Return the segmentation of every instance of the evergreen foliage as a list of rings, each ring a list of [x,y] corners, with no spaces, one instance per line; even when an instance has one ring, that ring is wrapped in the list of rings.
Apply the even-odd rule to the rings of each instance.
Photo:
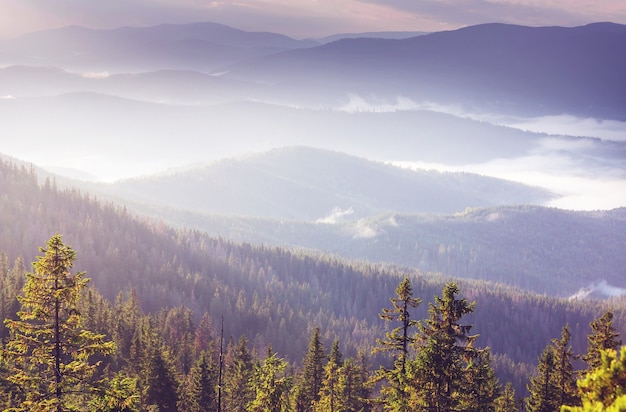
[[[494,370],[492,366],[490,350],[486,349],[477,351],[475,358],[471,359],[465,370],[465,382],[462,383],[463,391],[459,409],[467,411],[480,412],[496,412],[496,402],[502,394],[502,389]]]
[[[97,412],[140,412],[141,397],[137,385],[137,378],[130,378],[119,372],[109,381],[108,379],[100,383],[101,387],[97,388],[96,392],[97,396],[89,404],[89,410]]]
[[[464,294],[479,302],[476,306],[456,296],[459,286],[445,285],[443,295],[427,307],[406,305],[409,315],[401,321],[402,299],[409,285],[409,303],[442,291],[442,277],[389,267],[350,262],[282,249],[235,244],[194,232],[173,230],[156,223],[138,221],[123,210],[103,205],[74,191],[60,192],[52,181],[39,186],[32,171],[5,170],[0,161],[0,185],[8,195],[0,197],[2,228],[0,250],[0,313],[6,321],[0,328],[0,411],[56,409],[55,386],[39,385],[40,392],[53,401],[32,408],[23,387],[11,380],[21,363],[26,374],[36,371],[30,358],[20,362],[11,343],[17,336],[26,336],[13,326],[44,327],[45,322],[26,322],[20,314],[31,313],[23,294],[28,282],[43,282],[37,271],[27,277],[21,254],[30,260],[28,248],[48,231],[62,226],[73,243],[80,245],[80,264],[95,274],[89,289],[77,273],[73,292],[41,293],[42,300],[52,303],[55,295],[68,297],[79,291],[71,313],[81,339],[97,336],[104,350],[94,350],[88,358],[84,385],[76,383],[62,397],[69,411],[79,408],[100,411],[193,410],[193,383],[201,355],[213,369],[217,358],[212,317],[224,312],[227,341],[222,410],[245,412],[252,410],[305,410],[370,411],[376,406],[386,410],[426,410],[431,398],[428,391],[439,377],[428,372],[433,365],[452,365],[442,387],[450,409],[516,411],[515,391],[521,394],[535,356],[564,324],[573,325],[571,337],[564,333],[550,345],[550,375],[555,398],[564,399],[566,384],[556,376],[569,376],[568,360],[604,329],[610,346],[616,344],[626,322],[625,300],[613,299],[611,313],[591,323],[591,335],[585,336],[585,325],[607,310],[604,302],[558,300],[483,282],[462,282]],[[470,313],[478,331],[491,350],[474,348],[478,343],[463,318]],[[303,383],[306,369],[319,371],[317,394]],[[274,343],[282,349],[259,362],[256,352]],[[491,379],[494,366],[502,382],[513,382],[492,402],[499,385]],[[394,322],[374,322],[391,295],[393,306],[381,312]],[[371,360],[365,360],[378,336],[379,348]],[[374,370],[381,387],[373,387],[369,362]],[[327,357],[321,341],[334,341]],[[543,410],[559,407],[560,399]],[[406,318],[410,321],[406,335],[403,329]],[[449,326],[442,320],[458,318]],[[16,188],[21,184],[24,188],[25,197]],[[417,336],[410,329],[420,325]]]
[[[217,367],[207,353],[203,351],[200,354],[195,364],[192,368],[189,374],[183,382],[180,392],[179,410],[191,412],[212,412],[218,410],[217,391],[217,379],[218,381]]]
[[[285,412],[289,410],[289,400],[288,395],[292,385],[292,379],[284,373],[289,364],[283,359],[278,357],[270,348],[266,357],[262,362],[256,365],[252,385],[255,394],[254,398],[249,404],[247,408],[248,412]]]
[[[591,331],[587,338],[588,342],[588,349],[586,354],[581,358],[588,364],[588,372],[597,368],[601,365],[601,352],[610,349],[616,350],[621,346],[622,342],[619,338],[619,334],[613,324],[613,319],[614,315],[612,311],[608,310],[600,317],[590,323]]]
[[[554,347],[549,344],[538,358],[537,373],[531,377],[528,386],[529,396],[525,401],[526,410],[529,412],[552,412],[556,411],[561,407],[558,402],[560,389],[555,378],[555,372],[556,364]]]
[[[159,344],[155,344],[150,348],[145,371],[141,374],[144,378],[143,386],[144,390],[144,396],[143,403],[149,407],[157,407],[159,412],[178,412],[177,406],[179,399],[177,391],[178,385],[176,374],[170,361],[167,353],[163,347]]]
[[[419,336],[416,343],[417,351],[415,362],[411,366],[410,372],[413,410],[421,410],[439,412],[457,410],[471,388],[464,385],[465,370],[468,364],[474,361],[479,355],[473,345],[478,335],[470,335],[471,325],[461,324],[461,319],[473,311],[475,304],[464,298],[457,298],[460,289],[456,283],[450,282],[445,285],[441,297],[435,296],[435,302],[429,304],[429,318],[419,325]]]
[[[582,406],[565,406],[560,410],[563,412],[620,412],[626,410],[626,347],[623,346],[618,357],[616,349],[608,349],[600,351],[600,363],[598,367],[579,379],[577,383],[581,394],[582,402]]]
[[[504,387],[499,397],[495,400],[494,404],[495,408],[495,412],[519,412],[520,409],[517,401],[515,391],[511,382],[507,382]]]
[[[385,334],[385,339],[377,339],[378,344],[373,353],[385,351],[391,352],[393,359],[393,368],[380,367],[375,376],[375,381],[384,381],[377,402],[383,403],[385,410],[402,412],[409,410],[408,398],[409,398],[406,375],[406,367],[409,356],[409,347],[415,340],[411,328],[418,326],[418,321],[411,318],[410,310],[415,308],[421,303],[421,299],[414,297],[410,280],[406,276],[398,285],[395,291],[396,297],[390,298],[393,308],[383,308],[379,316],[383,320],[390,322],[397,322],[401,324]]]
[[[41,248],[42,254],[33,265],[34,273],[27,273],[22,295],[18,296],[21,307],[18,320],[6,319],[5,324],[10,332],[10,339],[2,351],[2,357],[9,366],[9,374],[6,379],[20,389],[14,401],[17,410],[43,411],[48,410],[68,411],[79,409],[79,405],[89,399],[93,376],[100,362],[90,360],[97,354],[109,354],[115,349],[114,342],[106,341],[104,335],[94,333],[83,328],[84,318],[79,309],[81,294],[88,281],[84,272],[70,273],[76,258],[75,250],[63,243],[60,235],[54,235],[47,243],[46,248]]]
[[[323,383],[325,372],[325,367],[327,356],[324,351],[324,346],[321,340],[321,335],[320,328],[316,327],[313,331],[309,343],[308,350],[303,360],[301,377],[298,383],[299,388],[297,393],[296,402],[298,412],[308,412],[313,410],[314,403],[318,402],[320,398],[320,392]]]
[[[254,371],[253,366],[253,359],[248,347],[248,341],[245,336],[241,336],[237,344],[232,348],[231,361],[226,364],[224,384],[224,392],[225,410],[236,412],[246,412],[246,406],[252,401],[254,393],[252,390],[251,385]]]

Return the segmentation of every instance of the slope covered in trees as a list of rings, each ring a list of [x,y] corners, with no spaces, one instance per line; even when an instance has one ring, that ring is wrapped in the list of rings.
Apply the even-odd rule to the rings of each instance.
[[[270,344],[274,350],[291,360],[300,358],[306,349],[309,333],[319,325],[324,342],[339,339],[346,356],[355,357],[359,348],[371,348],[384,329],[377,317],[381,307],[386,307],[400,278],[408,276],[412,279],[414,296],[427,300],[438,293],[447,279],[438,274],[428,274],[396,267],[353,262],[291,250],[233,243],[196,232],[175,230],[158,223],[139,220],[120,208],[103,204],[74,190],[60,191],[49,181],[39,186],[34,172],[2,161],[0,165],[0,217],[0,250],[4,252],[2,262],[2,317],[12,317],[16,309],[11,298],[20,287],[19,276],[33,259],[39,247],[54,233],[62,233],[65,241],[79,251],[77,265],[88,273],[92,285],[110,301],[114,301],[120,292],[131,293],[143,310],[162,316],[161,321],[175,337],[181,324],[200,325],[205,314],[208,326],[224,315],[225,335],[235,338],[246,335],[254,347],[260,348]],[[615,308],[615,325],[622,331],[626,323],[623,300],[575,302],[550,298],[484,282],[460,282],[464,295],[479,302],[469,320],[476,325],[473,331],[480,334],[478,344],[491,347],[501,374],[512,376],[525,368],[516,363],[532,364],[545,345],[566,322],[572,326],[572,344],[579,353],[584,352],[587,325],[610,304]],[[424,304],[416,309],[416,318],[426,318],[426,309]]]
[[[468,173],[445,173],[429,170],[410,170],[338,152],[307,147],[288,147],[243,157],[228,159],[187,170],[148,177],[131,179],[100,185],[97,189],[152,208],[164,207],[207,214],[245,216],[312,221],[325,218],[338,208],[351,220],[393,212],[404,213],[455,213],[470,207],[485,207],[510,204],[543,204],[557,196],[546,190],[509,181]]]
[[[467,315],[473,313],[477,303],[460,295],[460,287],[454,282],[447,282],[440,296],[435,296],[429,304],[427,319],[417,322],[413,312],[422,300],[414,297],[411,282],[406,276],[395,290],[397,298],[392,297],[393,309],[382,309],[381,319],[402,324],[378,340],[379,349],[392,352],[392,367],[382,366],[373,374],[366,354],[361,347],[356,357],[345,358],[337,339],[327,353],[319,327],[315,327],[300,366],[281,357],[268,344],[263,356],[258,346],[251,349],[244,334],[236,345],[232,337],[224,350],[223,327],[218,336],[212,329],[207,313],[196,327],[191,310],[183,307],[163,309],[156,314],[144,314],[139,307],[135,291],[119,295],[113,305],[93,290],[84,290],[88,280],[83,272],[74,272],[75,251],[56,234],[41,251],[20,292],[13,296],[4,294],[3,301],[18,301],[20,309],[3,320],[10,331],[0,346],[0,406],[5,411],[57,412],[82,410],[135,412],[236,410],[245,412],[280,411],[322,412],[383,410],[388,411],[519,411],[518,400],[510,380],[504,388],[496,375],[490,349],[477,346],[478,335],[470,333],[474,325],[466,323]],[[528,384],[527,409],[533,411],[553,411],[564,405],[575,408],[583,401],[583,408],[624,404],[623,391],[626,387],[623,375],[624,350],[618,362],[615,353],[618,334],[612,323],[613,311],[609,311],[592,322],[587,357],[602,358],[601,366],[588,362],[587,377],[578,381],[579,391],[574,388],[574,355],[568,323],[563,327],[561,339],[553,339],[539,358],[539,365]],[[15,279],[19,268],[2,273],[1,279]]]
[[[603,211],[571,211],[535,206],[502,206],[482,209],[472,208],[456,214],[441,216],[391,213],[367,219],[349,220],[351,216],[342,216],[338,213],[334,222],[330,217],[325,224],[299,221],[211,215],[181,210],[138,207],[134,204],[133,209],[161,218],[173,225],[193,228],[236,241],[279,246],[294,246],[331,253],[350,259],[358,259],[373,262],[389,262],[461,278],[480,279],[512,285],[540,293],[564,297],[574,295],[582,289],[604,297],[626,290],[626,256],[623,252],[623,246],[626,241],[626,208]]]

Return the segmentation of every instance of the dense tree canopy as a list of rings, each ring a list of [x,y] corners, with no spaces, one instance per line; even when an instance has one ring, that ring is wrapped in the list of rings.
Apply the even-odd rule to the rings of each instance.
[[[370,410],[376,397],[388,410],[396,410],[391,398],[377,398],[379,391],[391,382],[390,376],[378,375],[380,384],[372,386],[372,370],[396,371],[398,393],[406,394],[404,406],[425,408],[424,392],[437,386],[423,379],[431,365],[450,364],[450,373],[440,382],[441,406],[449,402],[462,411],[482,405],[499,410],[515,410],[513,405],[525,396],[525,385],[538,355],[558,329],[571,324],[569,343],[562,346],[567,354],[581,354],[608,323],[609,346],[615,348],[624,329],[626,305],[621,298],[610,301],[612,317],[588,328],[589,323],[610,308],[605,302],[558,300],[484,282],[451,282],[440,275],[393,267],[352,262],[296,251],[234,243],[195,232],[175,230],[158,223],[136,220],[125,211],[71,191],[59,191],[53,182],[38,184],[34,171],[1,165],[0,182],[5,192],[0,198],[0,220],[0,316],[7,321],[0,328],[3,355],[0,361],[0,404],[3,408],[22,407],[27,397],[13,378],[19,361],[13,339],[28,336],[17,327],[29,325],[20,315],[35,311],[24,306],[28,281],[44,281],[36,270],[27,276],[24,262],[36,257],[36,246],[60,230],[80,252],[76,261],[93,277],[89,288],[78,275],[73,288],[80,293],[51,292],[46,303],[54,302],[54,295],[74,301],[70,325],[78,325],[84,338],[94,338],[108,349],[91,353],[84,371],[90,389],[81,405],[93,405],[94,410],[145,410],[150,405],[169,410],[193,407],[195,397],[208,395],[190,389],[192,382],[210,379],[218,360],[214,321],[224,315],[226,345],[222,410],[245,411],[277,394],[259,370],[277,371],[274,382],[281,384],[280,408],[297,408],[308,345],[316,327],[318,386],[309,407],[316,409]],[[414,303],[438,295],[430,305],[406,305],[408,317],[400,319],[404,297]],[[366,360],[377,340],[393,343]],[[442,352],[446,337],[454,336],[454,345]],[[552,369],[556,370],[557,350],[552,343]],[[277,349],[273,357],[264,354],[269,345]],[[69,405],[77,403],[75,397],[62,395]],[[38,388],[50,396],[57,388]],[[405,374],[399,366],[393,363],[404,358]],[[48,383],[56,381],[54,365]],[[379,320],[381,311],[393,321]],[[500,382],[493,382],[493,368]],[[198,364],[204,351],[206,362]],[[410,321],[404,334],[404,320]],[[73,380],[68,377],[59,387]],[[428,336],[442,337],[437,342]]]

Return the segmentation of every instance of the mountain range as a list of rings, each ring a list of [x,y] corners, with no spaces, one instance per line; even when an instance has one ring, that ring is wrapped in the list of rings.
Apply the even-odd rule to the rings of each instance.
[[[340,34],[323,39],[299,40],[268,32],[247,32],[213,22],[97,30],[74,26],[30,34],[0,42],[0,152],[13,157],[0,160],[0,273],[9,273],[10,260],[20,274],[49,237],[57,232],[78,251],[77,269],[87,271],[93,287],[109,301],[122,302],[125,296],[136,296],[144,311],[163,314],[172,308],[188,308],[195,323],[206,313],[215,321],[223,315],[227,337],[248,336],[255,349],[271,346],[289,359],[300,359],[312,329],[319,326],[327,343],[339,338],[347,357],[371,348],[386,331],[378,316],[404,276],[411,278],[415,294],[423,300],[413,319],[427,317],[428,303],[450,279],[460,283],[462,295],[478,303],[470,318],[482,346],[491,346],[496,369],[504,381],[514,381],[521,394],[537,356],[566,323],[571,326],[575,352],[584,352],[589,321],[611,308],[619,331],[626,332],[626,214],[623,195],[626,184],[626,139],[618,135],[626,120],[626,26],[608,23],[566,28],[487,24],[442,32]],[[526,130],[522,125],[558,116],[591,122],[595,127],[616,129],[612,141],[575,129],[573,135]],[[576,197],[609,199],[617,206],[579,212],[552,207]],[[15,316],[6,300],[0,300],[0,317]],[[89,174],[98,182],[68,179]],[[371,360],[375,366],[385,361],[378,355]]]
[[[388,100],[403,96],[419,102],[430,101],[445,105],[459,105],[470,111],[533,116],[567,113],[583,117],[625,120],[626,104],[622,74],[626,69],[626,26],[610,23],[598,23],[577,27],[529,27],[501,24],[484,24],[451,31],[437,32],[405,38],[390,38],[390,34],[367,33],[331,42],[293,39],[273,33],[247,32],[215,23],[198,23],[182,25],[164,25],[140,28],[129,27],[110,30],[93,30],[74,26],[29,34],[0,44],[0,65],[57,66],[74,72],[147,72],[165,70],[196,71],[224,76],[253,84],[271,85],[271,92],[254,93],[256,99],[319,107],[336,106],[349,92]]]

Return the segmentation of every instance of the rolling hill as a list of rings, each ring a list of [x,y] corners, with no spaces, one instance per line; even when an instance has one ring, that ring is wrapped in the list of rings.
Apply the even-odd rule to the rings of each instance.
[[[202,230],[212,235],[236,241],[283,247],[296,247],[376,263],[390,263],[467,279],[481,279],[566,298],[605,280],[618,294],[626,290],[623,246],[626,242],[626,217],[623,209],[592,212],[571,211],[540,207],[555,194],[516,183],[464,173],[442,173],[434,171],[411,171],[339,153],[303,147],[292,147],[246,157],[225,160],[176,172],[106,184],[84,186],[93,192],[113,199],[140,213],[162,219],[175,226]]]
[[[508,204],[542,204],[553,198],[553,193],[516,183],[465,173],[442,173],[435,171],[417,171],[400,168],[336,152],[304,147],[289,147],[240,158],[227,159],[185,171],[145,178],[124,180],[100,186],[100,190],[137,203],[211,214],[314,221],[323,219],[335,210],[344,211],[350,220],[374,216],[390,212],[411,213],[433,213],[442,214],[458,212],[470,207],[483,207]]]

